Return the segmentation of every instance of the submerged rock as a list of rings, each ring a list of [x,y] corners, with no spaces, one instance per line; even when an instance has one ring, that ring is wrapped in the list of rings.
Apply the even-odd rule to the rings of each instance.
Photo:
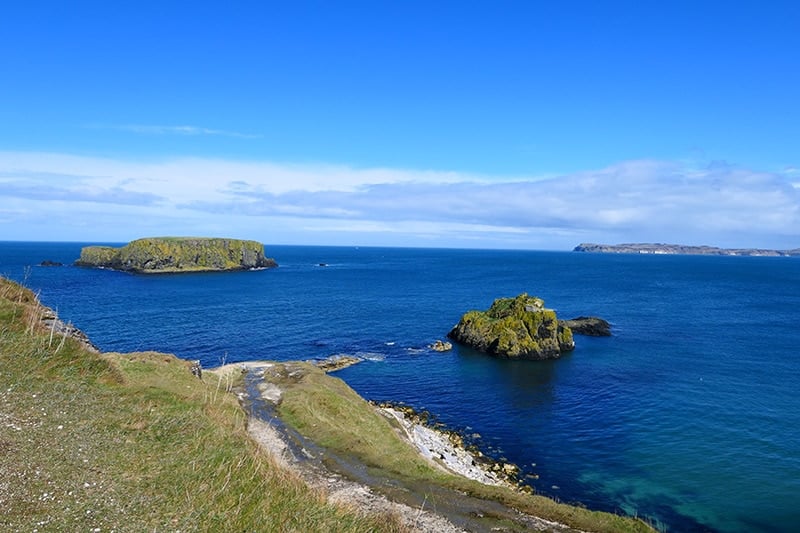
[[[575,349],[571,329],[559,323],[554,310],[544,308],[544,300],[523,293],[514,298],[504,298],[496,299],[488,311],[470,311],[464,314],[457,325],[448,333],[448,337],[458,342],[494,356],[516,359],[529,359],[538,360],[559,358],[562,353]]]
[[[448,351],[452,349],[452,343],[440,340],[437,340],[428,347],[434,351],[441,352]]]
[[[276,267],[277,263],[272,259],[265,257],[263,244],[254,241],[217,238],[191,238],[170,237],[138,239],[120,248],[105,246],[91,246],[82,248],[80,257],[74,264],[78,266],[98,267],[138,273],[166,273],[243,270]]]

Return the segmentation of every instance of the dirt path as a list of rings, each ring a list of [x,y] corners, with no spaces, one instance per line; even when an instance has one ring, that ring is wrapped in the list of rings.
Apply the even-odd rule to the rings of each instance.
[[[412,531],[455,533],[467,531],[457,527],[442,516],[401,503],[391,501],[383,495],[373,492],[368,486],[347,479],[340,474],[323,468],[311,461],[297,459],[283,436],[273,425],[252,416],[248,423],[248,430],[251,437],[273,456],[281,466],[296,471],[309,486],[322,490],[326,493],[329,502],[356,509],[366,514],[381,513],[390,513],[398,517]]]
[[[564,525],[519,512],[496,502],[475,498],[435,485],[404,486],[399,480],[376,478],[370,475],[364,465],[350,458],[344,458],[315,445],[284,424],[276,414],[275,406],[280,402],[282,392],[278,384],[270,382],[263,371],[274,363],[250,363],[236,370],[247,373],[244,386],[238,393],[250,416],[247,428],[251,437],[273,456],[280,465],[297,473],[310,486],[324,491],[329,501],[368,513],[392,513],[412,531],[444,533],[471,531],[541,531],[564,532],[574,530]],[[403,413],[384,407],[376,409],[384,416],[392,417],[402,426],[408,441],[433,463],[450,471],[489,484],[504,484],[496,473],[475,467],[467,451],[454,446],[444,434],[404,418]]]

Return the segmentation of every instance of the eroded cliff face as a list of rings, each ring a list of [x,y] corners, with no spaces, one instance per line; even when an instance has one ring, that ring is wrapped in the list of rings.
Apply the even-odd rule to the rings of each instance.
[[[514,298],[504,298],[496,299],[488,311],[469,311],[462,316],[459,322],[448,334],[451,339],[497,357],[540,360],[558,358],[562,353],[575,349],[571,329],[559,324],[555,311],[544,308],[544,301],[524,293]]]
[[[80,258],[74,264],[81,266],[100,267],[139,273],[166,273],[240,270],[276,267],[277,263],[272,259],[265,257],[263,245],[255,241],[217,238],[189,238],[171,237],[169,238],[150,238],[138,239],[120,248],[101,246],[83,247]]]

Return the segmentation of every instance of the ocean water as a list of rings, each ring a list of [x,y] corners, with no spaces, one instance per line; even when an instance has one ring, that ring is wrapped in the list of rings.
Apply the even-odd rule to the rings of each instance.
[[[368,360],[336,374],[367,399],[399,401],[430,412],[441,422],[468,435],[488,454],[519,464],[536,490],[569,503],[643,517],[667,531],[798,531],[800,519],[800,258],[605,255],[547,252],[267,246],[267,255],[276,258],[280,268],[243,273],[141,276],[75,267],[49,268],[33,266],[46,259],[70,263],[78,257],[81,243],[0,243],[0,273],[39,291],[41,300],[85,332],[104,351],[158,350],[201,361],[205,367],[253,359],[294,360],[353,353]],[[460,346],[447,353],[431,352],[426,345],[444,336],[466,310],[487,308],[496,297],[515,296],[523,291],[542,298],[564,318],[597,314],[613,323],[611,338],[576,337],[576,350],[556,361],[541,362],[496,360]]]

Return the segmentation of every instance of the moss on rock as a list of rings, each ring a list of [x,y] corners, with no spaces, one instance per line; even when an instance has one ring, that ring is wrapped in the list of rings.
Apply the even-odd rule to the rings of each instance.
[[[514,298],[504,298],[496,299],[488,311],[470,311],[464,314],[459,322],[447,335],[452,339],[494,356],[518,359],[550,359],[559,357],[562,353],[574,349],[574,343],[570,329],[559,324],[555,311],[544,308],[544,300],[523,293]]]
[[[101,246],[83,247],[80,258],[74,263],[79,266],[101,267],[140,273],[166,273],[239,270],[274,267],[278,264],[272,259],[264,257],[264,245],[255,241],[218,238],[190,238],[169,237],[138,239],[120,248]]]

